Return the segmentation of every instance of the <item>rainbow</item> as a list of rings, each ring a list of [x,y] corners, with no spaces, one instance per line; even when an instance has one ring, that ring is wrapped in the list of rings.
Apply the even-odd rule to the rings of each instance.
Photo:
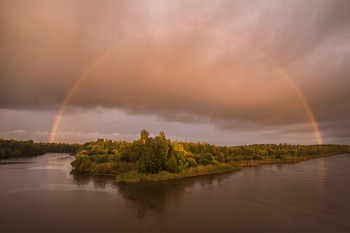
[[[134,39],[150,34],[151,33],[142,33],[119,43],[115,46],[109,49],[103,53],[90,65],[87,68],[77,79],[65,97],[59,109],[54,121],[51,131],[49,141],[52,144],[55,140],[55,136],[65,108],[68,105],[69,101],[77,89],[91,70],[93,70],[98,63],[112,53],[116,49],[120,47],[124,44]],[[321,133],[314,115],[306,99],[298,87],[293,80],[288,74],[286,70],[260,50],[256,47],[240,39],[241,38],[234,37],[236,40],[254,50],[254,52],[260,55],[281,73],[283,78],[287,81],[294,91],[302,104],[305,110],[312,125],[315,135],[318,144],[323,144]],[[217,31],[212,29],[200,28],[195,28],[195,30],[200,30],[209,31],[221,34],[224,34],[220,31]],[[232,37],[233,36],[225,34],[223,35]]]

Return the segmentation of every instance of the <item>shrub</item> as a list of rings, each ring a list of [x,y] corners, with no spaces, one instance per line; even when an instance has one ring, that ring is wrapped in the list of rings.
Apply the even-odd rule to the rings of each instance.
[[[220,165],[220,163],[216,160],[215,159],[210,163],[215,166]]]
[[[173,156],[167,161],[166,165],[167,169],[170,172],[174,172],[172,173],[178,172],[178,167],[176,158]]]
[[[214,159],[211,153],[203,153],[199,155],[197,159],[198,164],[204,165],[208,165],[211,164]]]
[[[195,159],[191,158],[188,158],[188,161],[189,167],[197,167],[198,165]]]

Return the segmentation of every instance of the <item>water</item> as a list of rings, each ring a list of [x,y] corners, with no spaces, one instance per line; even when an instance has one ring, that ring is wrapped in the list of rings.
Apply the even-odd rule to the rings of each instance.
[[[231,173],[191,178],[175,181],[151,183],[115,184],[112,177],[80,175],[71,174],[70,163],[74,158],[67,154],[47,154],[36,157],[4,160],[0,161],[0,232],[158,232],[319,232],[350,232],[350,155],[341,155],[289,164],[278,164],[247,168]]]

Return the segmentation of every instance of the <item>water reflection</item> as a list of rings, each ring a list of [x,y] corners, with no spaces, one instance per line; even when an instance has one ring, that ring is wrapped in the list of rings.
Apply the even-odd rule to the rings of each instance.
[[[155,213],[160,214],[166,211],[171,203],[176,203],[181,205],[184,201],[184,197],[189,189],[196,190],[198,185],[200,190],[205,187],[221,184],[224,180],[228,178],[229,174],[218,174],[216,175],[210,175],[169,181],[157,182],[133,183],[117,183],[118,190],[121,196],[126,200],[127,200],[130,207],[135,210],[138,218],[144,218]]]
[[[91,185],[91,184],[97,189],[103,189],[107,187],[113,186],[116,188],[114,180],[114,177],[110,176],[95,176],[87,174],[80,174],[76,172],[72,171],[71,170],[70,174],[74,179],[75,184],[76,184],[79,186],[84,186]]]
[[[182,203],[186,191],[191,190],[191,191],[195,190],[199,191],[209,187],[219,185],[225,182],[232,174],[232,173],[208,175],[177,180],[154,182],[130,183],[116,183],[114,177],[108,176],[95,176],[83,174],[79,174],[75,172],[71,172],[75,182],[79,186],[93,186],[95,190],[107,189],[108,188],[116,190],[125,201],[130,209],[134,210],[137,217],[141,219],[154,214],[160,214],[166,210],[168,204],[173,202]]]
[[[6,162],[8,161],[0,161],[0,165],[4,165],[19,164],[29,164],[34,162],[22,162],[10,161]]]
[[[72,173],[70,163],[74,157],[65,154],[48,154],[40,157],[5,160],[0,162],[19,162],[0,165],[0,223],[2,232],[81,232],[82,228],[86,232],[154,232],[233,232],[273,232],[350,232],[349,218],[350,208],[350,186],[346,185],[349,181],[350,156],[340,156],[311,160],[293,164],[269,164],[258,167],[243,168],[242,170],[230,173],[197,177],[173,181],[140,183],[115,183],[114,177],[96,176]]]

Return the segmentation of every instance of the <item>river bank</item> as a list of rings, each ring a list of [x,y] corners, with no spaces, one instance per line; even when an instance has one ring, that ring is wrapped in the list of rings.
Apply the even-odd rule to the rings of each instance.
[[[329,154],[327,155],[305,156],[286,156],[283,158],[266,158],[263,160],[248,160],[236,162],[228,164],[211,165],[203,166],[199,166],[194,168],[190,168],[184,171],[177,173],[172,173],[165,171],[160,172],[156,174],[138,173],[135,171],[133,172],[123,173],[116,176],[116,182],[128,183],[141,182],[152,182],[172,180],[180,179],[198,176],[209,175],[229,172],[241,169],[242,167],[259,166],[265,164],[288,163],[293,163],[324,157],[328,157],[336,154]]]
[[[165,134],[161,131],[158,136],[150,137],[148,131],[142,130],[140,134],[140,139],[131,142],[115,141],[100,139],[94,142],[89,142],[82,145],[79,149],[71,165],[75,172],[98,175],[115,175],[117,182],[129,182],[152,181],[179,179],[187,177],[198,176],[233,171],[245,166],[255,166],[267,163],[277,163],[296,162],[313,158],[346,153],[350,153],[350,146],[346,145],[300,145],[278,144],[259,144],[235,146],[222,146],[214,145],[203,142],[201,143],[172,141],[166,138]]]

